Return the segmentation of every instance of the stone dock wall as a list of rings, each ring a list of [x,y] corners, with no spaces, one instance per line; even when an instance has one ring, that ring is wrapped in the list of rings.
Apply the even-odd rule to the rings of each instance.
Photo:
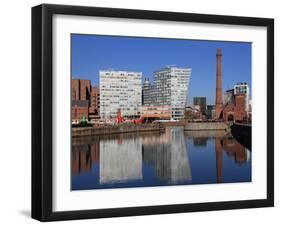
[[[92,136],[101,135],[107,135],[123,133],[138,132],[161,131],[160,130],[164,128],[159,124],[134,124],[130,125],[118,125],[99,127],[84,127],[72,128],[72,137]]]
[[[185,130],[184,132],[186,136],[188,136],[190,138],[217,138],[226,137],[231,135],[231,132],[227,130]]]
[[[225,130],[225,131],[229,130],[229,125],[225,123],[221,122],[190,122],[185,125],[184,130],[189,131],[195,131],[212,130]]]

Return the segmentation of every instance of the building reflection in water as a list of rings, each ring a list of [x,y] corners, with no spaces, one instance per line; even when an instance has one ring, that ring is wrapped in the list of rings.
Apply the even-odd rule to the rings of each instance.
[[[207,142],[208,138],[193,138],[193,146],[196,147],[201,147],[199,146],[203,147],[206,147],[207,146]]]
[[[89,171],[94,164],[99,162],[99,180],[100,184],[119,183],[124,183],[133,180],[143,180],[143,164],[148,164],[153,166],[155,175],[158,179],[166,181],[172,184],[192,179],[191,170],[183,131],[179,132],[179,128],[167,128],[165,133],[147,134],[123,134],[100,137],[96,137],[96,139],[87,139],[83,140],[75,139],[72,148],[72,175],[77,175],[77,174]]]
[[[232,157],[237,164],[241,165],[249,161],[250,161],[250,151],[240,144],[237,140],[233,138],[231,134],[225,131],[220,130],[214,131],[186,131],[185,136],[193,140],[193,147],[207,147],[207,141],[214,139],[215,146],[216,164],[216,183],[223,183],[223,152],[226,152],[227,156]]]
[[[168,182],[173,184],[178,183],[182,181],[191,180],[192,176],[191,173],[191,169],[188,155],[185,143],[184,132],[179,132],[179,128],[166,128],[166,132],[159,136],[159,141],[155,140],[152,142],[146,142],[146,144],[143,144],[143,159],[145,164],[152,164],[155,168],[155,174],[159,179],[168,181]]]
[[[99,161],[99,142],[97,141],[92,141],[94,142],[90,144],[81,142],[75,143],[73,143],[72,148],[72,153],[71,160],[72,162],[71,167],[72,175],[76,175],[83,172],[87,172],[90,171],[91,167]]]
[[[132,180],[140,180],[143,178],[142,171],[143,163],[152,164],[155,170],[155,175],[158,179],[167,181],[171,183],[176,183],[180,181],[191,179],[191,172],[183,133],[178,133],[177,128],[171,129],[168,128],[164,133],[157,134],[157,136],[148,135],[136,136],[129,139],[125,139],[120,142],[120,138],[116,140],[104,140],[100,142],[100,184],[109,183],[117,183],[126,182]]]
[[[138,182],[142,186],[151,186],[154,184],[188,184],[192,183],[192,177],[191,164],[195,165],[202,164],[199,157],[195,159],[190,163],[190,155],[197,153],[197,148],[201,148],[215,152],[215,162],[213,166],[216,168],[216,180],[214,183],[223,183],[223,173],[224,165],[230,164],[242,165],[250,160],[251,152],[229,135],[224,132],[214,131],[198,131],[184,132],[182,127],[167,127],[165,132],[147,133],[133,133],[91,137],[73,138],[72,142],[71,163],[71,168],[72,176],[79,176],[92,171],[96,173],[88,174],[88,178],[93,178],[94,174],[98,184],[91,186],[94,188],[104,185]],[[204,166],[193,173],[198,177],[204,173]],[[186,142],[186,139],[191,139],[192,143]],[[226,159],[233,159],[232,164]],[[144,181],[148,174],[150,179]],[[214,142],[214,147],[209,145]],[[224,160],[224,156],[229,157]],[[192,149],[191,153],[187,150]]]
[[[215,140],[215,144],[216,160],[216,166],[217,174],[216,179],[217,177],[217,183],[221,183],[222,181],[222,171],[223,157],[222,140],[221,138],[216,138]]]
[[[142,180],[142,147],[139,139],[135,139],[125,140],[122,143],[119,139],[115,140],[104,140],[100,141],[100,180],[99,178],[100,184],[111,183],[117,183],[126,182],[130,180]]]
[[[219,137],[215,138],[215,143],[216,161],[217,181],[217,183],[222,183],[223,181],[223,150],[225,151],[227,155],[233,157],[235,162],[241,165],[246,162],[250,161],[250,155],[249,150],[248,150],[236,140],[231,136],[227,136],[223,137]]]

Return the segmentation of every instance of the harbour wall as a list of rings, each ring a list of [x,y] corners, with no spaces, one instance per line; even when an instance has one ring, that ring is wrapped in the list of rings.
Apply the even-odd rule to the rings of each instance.
[[[164,128],[159,124],[131,124],[127,125],[121,124],[123,125],[118,125],[99,127],[84,127],[72,128],[72,137],[92,136],[103,135],[107,135],[123,133],[140,132],[159,131]]]
[[[229,136],[232,134],[228,131],[224,130],[192,130],[185,130],[184,134],[190,138],[219,138]]]
[[[229,125],[223,122],[190,122],[186,124],[185,125],[184,130],[189,131],[195,131],[212,130],[225,130],[225,131],[229,130]]]
[[[231,132],[232,134],[235,138],[240,143],[250,150],[251,150],[251,134],[252,128],[250,124],[239,123],[235,122],[231,127]]]

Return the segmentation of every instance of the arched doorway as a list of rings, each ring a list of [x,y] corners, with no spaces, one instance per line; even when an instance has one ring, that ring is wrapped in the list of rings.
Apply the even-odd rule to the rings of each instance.
[[[234,121],[234,117],[233,114],[229,114],[227,118],[227,121]]]

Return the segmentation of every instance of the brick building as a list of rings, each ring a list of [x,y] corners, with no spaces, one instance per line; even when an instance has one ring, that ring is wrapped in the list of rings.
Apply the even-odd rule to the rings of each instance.
[[[99,119],[100,117],[100,95],[99,88],[97,87],[91,87],[90,101],[89,116],[90,120],[93,119]]]
[[[91,86],[91,81],[89,80],[80,80],[80,100],[90,100]]]
[[[91,86],[91,82],[90,80],[72,79],[72,100],[90,100]]]
[[[72,100],[80,100],[80,80],[78,79],[72,79]]]
[[[230,102],[225,105],[222,112],[223,120],[226,121],[242,121],[246,119],[247,119],[247,113],[245,107],[245,95],[241,94],[237,95],[234,95],[234,102],[232,103]]]
[[[72,100],[72,122],[74,123],[78,123],[82,121],[83,115],[87,121],[89,117],[89,104],[87,100]]]
[[[89,117],[89,106],[90,96],[91,84],[90,80],[89,80],[72,79],[71,87],[72,105],[72,123],[80,123],[83,117],[83,115],[87,121]]]

